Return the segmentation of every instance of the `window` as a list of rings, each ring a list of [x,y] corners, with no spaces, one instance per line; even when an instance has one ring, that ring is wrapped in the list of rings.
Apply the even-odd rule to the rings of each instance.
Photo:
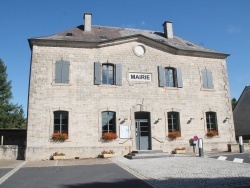
[[[162,87],[175,87],[182,88],[183,86],[182,79],[182,75],[181,68],[165,67],[167,68],[161,67],[163,66],[158,66],[159,86]]]
[[[218,131],[217,128],[217,120],[216,113],[214,112],[206,112],[206,118],[207,130],[208,132],[213,131]]]
[[[111,111],[105,111],[103,112],[102,113],[102,131],[103,133],[107,132],[111,132],[116,133],[116,113]]]
[[[114,65],[108,64],[103,64],[102,67],[102,84],[113,85],[114,85]]]
[[[202,70],[202,74],[203,88],[208,89],[213,89],[214,85],[213,87],[213,83],[212,72],[211,71],[205,68],[205,69]]]
[[[54,133],[58,132],[63,133],[68,133],[68,112],[66,111],[55,111],[54,114]]]
[[[121,86],[122,84],[122,65],[120,64],[115,64],[117,65],[106,63],[107,64],[102,64],[98,62],[95,62],[94,65],[94,83],[95,85],[99,85],[103,84],[104,85],[117,85]]]
[[[61,83],[68,84],[69,82],[69,62],[65,61],[57,61],[55,65],[55,83]]]
[[[171,132],[180,131],[179,115],[179,113],[177,112],[170,112],[166,113],[168,114],[168,132]]]
[[[174,68],[166,68],[165,71],[166,85],[168,87],[176,87],[176,72]]]

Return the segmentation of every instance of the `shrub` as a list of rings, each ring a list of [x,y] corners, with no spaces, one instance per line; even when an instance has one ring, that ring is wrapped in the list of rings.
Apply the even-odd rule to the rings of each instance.
[[[113,154],[116,153],[112,150],[104,150],[100,153],[103,154]]]
[[[53,156],[65,156],[65,154],[63,153],[56,152],[51,155]]]
[[[181,135],[180,131],[172,131],[174,132],[169,132],[168,135],[168,137],[172,139],[177,139],[175,138],[181,137]]]
[[[117,134],[112,132],[106,132],[102,134],[102,139],[105,141],[109,141],[113,140],[117,138]]]
[[[66,133],[56,132],[58,133],[53,133],[51,137],[51,140],[55,142],[64,142],[67,138],[68,140],[68,134]]]
[[[176,147],[175,150],[185,150],[185,147],[179,148],[180,147]]]

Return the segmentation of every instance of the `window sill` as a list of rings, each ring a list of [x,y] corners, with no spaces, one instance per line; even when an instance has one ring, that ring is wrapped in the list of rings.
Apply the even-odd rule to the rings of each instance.
[[[166,90],[178,90],[182,88],[174,87],[170,87],[164,86],[166,87],[162,87]]]
[[[52,86],[71,86],[71,84],[69,83],[51,83]]]
[[[111,85],[105,84],[103,85],[96,85],[99,87],[105,87],[103,88],[108,87],[112,87],[117,88],[121,86],[115,85]]]
[[[215,91],[214,87],[213,89],[202,88],[199,90],[203,91],[207,91],[214,92]]]

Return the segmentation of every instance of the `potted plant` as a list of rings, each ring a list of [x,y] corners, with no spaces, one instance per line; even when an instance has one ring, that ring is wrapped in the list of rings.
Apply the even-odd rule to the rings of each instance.
[[[176,147],[173,151],[174,154],[184,154],[185,152],[185,147],[179,148],[180,147]]]
[[[55,153],[54,152],[50,158],[53,160],[61,160],[65,159],[65,154],[64,153],[56,152]]]
[[[103,150],[101,153],[102,157],[105,158],[110,158],[114,156],[115,152],[112,150]]]
[[[51,137],[51,140],[54,142],[63,142],[68,139],[68,134],[67,133],[55,132],[57,133],[53,133]]]
[[[117,138],[118,137],[116,133],[110,132],[106,132],[102,134],[102,140],[106,142],[111,141]]]
[[[209,131],[206,133],[206,135],[209,139],[210,138],[215,137],[213,136],[218,136],[219,135],[218,132],[219,131],[213,130]]]
[[[171,139],[175,139],[179,137],[181,137],[181,135],[180,131],[173,131],[168,133],[168,137]]]

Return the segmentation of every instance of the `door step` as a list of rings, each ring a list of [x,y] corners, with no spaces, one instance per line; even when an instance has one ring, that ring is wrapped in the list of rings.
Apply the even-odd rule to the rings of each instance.
[[[154,158],[161,158],[169,156],[169,154],[164,152],[161,150],[138,150],[134,151],[130,152],[132,153],[128,153],[127,155],[123,156],[128,159],[139,159]]]

